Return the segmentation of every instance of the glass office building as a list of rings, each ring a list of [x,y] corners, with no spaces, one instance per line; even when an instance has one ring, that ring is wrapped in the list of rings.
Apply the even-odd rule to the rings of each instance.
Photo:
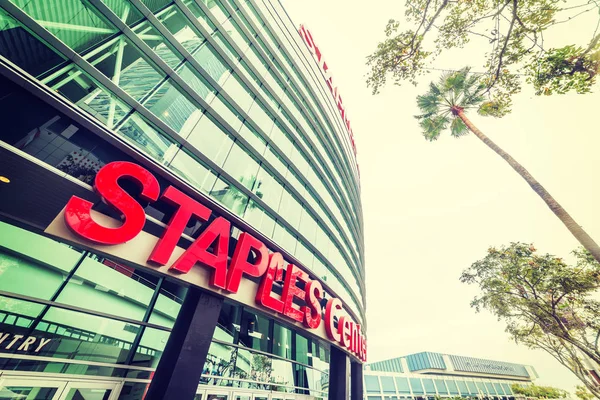
[[[169,345],[191,292],[209,292],[222,302],[204,361],[193,366],[198,372],[196,400],[331,399],[362,391],[362,360],[323,334],[263,308],[254,299],[254,293],[235,296],[210,290],[137,261],[148,253],[143,246],[103,246],[57,233],[49,227],[64,223],[60,214],[73,195],[92,202],[98,215],[118,220],[119,216],[93,189],[97,173],[110,162],[127,161],[141,166],[156,176],[162,190],[171,185],[211,210],[211,219],[190,218],[177,245],[184,252],[217,216],[231,223],[229,259],[242,232],[248,232],[322,285],[322,319],[328,299],[340,298],[345,313],[364,330],[365,306],[363,225],[357,162],[347,128],[320,69],[287,14],[276,0],[0,0],[0,285],[0,399],[142,399],[152,391],[151,382],[164,378],[157,370],[161,359],[173,358]],[[146,219],[142,234],[157,241],[177,210],[171,203],[145,201],[136,186],[121,180],[118,184],[144,208]],[[273,285],[273,295],[283,297],[285,272]],[[341,382],[330,376],[336,368],[352,378]],[[250,278],[249,285],[259,286],[259,278]]]
[[[515,400],[515,395],[512,389],[513,384],[525,386],[531,384],[538,376],[533,366],[491,360],[429,352],[423,352],[367,364],[364,376],[365,393],[367,400],[398,400],[403,399],[426,400],[432,400],[437,397],[456,397],[503,400]]]

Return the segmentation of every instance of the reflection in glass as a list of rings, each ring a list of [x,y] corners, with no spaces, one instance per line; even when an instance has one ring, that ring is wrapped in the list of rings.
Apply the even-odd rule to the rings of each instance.
[[[182,148],[176,155],[168,167],[177,173],[181,177],[188,181],[194,187],[204,193],[208,194],[213,187],[217,178],[215,174],[201,162],[195,159],[184,150]]]
[[[119,133],[123,134],[126,139],[161,163],[168,162],[174,155],[178,147],[161,133],[160,133],[149,124],[136,112],[119,128]]]
[[[12,0],[15,4],[69,47],[80,53],[90,47],[116,32],[116,28],[105,22],[98,14],[94,7],[90,7],[84,2],[80,0],[65,0],[55,4],[46,0]]]
[[[157,367],[169,337],[170,332],[159,330],[153,328],[145,327],[140,343],[133,358],[132,364],[138,366],[153,368]]]
[[[0,54],[34,76],[37,77],[55,67],[64,61],[63,57],[54,52],[20,25],[16,20],[0,9]],[[27,48],[27,52],[22,50]]]
[[[102,312],[108,312],[132,319],[142,320],[155,288],[156,284],[137,274],[133,268],[120,265],[107,259],[93,255],[86,257],[62,291],[56,301],[62,303]]]
[[[293,358],[292,357],[292,332],[290,329],[283,326],[277,323],[274,323],[274,333],[273,350],[273,354],[289,359]]]
[[[198,123],[193,128],[187,139],[189,143],[208,157],[218,166],[222,166],[232,145],[233,141],[225,132],[225,129],[220,127],[209,115],[205,114],[200,118]]]
[[[238,216],[242,216],[244,214],[248,201],[248,196],[244,194],[241,190],[224,180],[219,178],[210,192],[210,196],[212,197],[227,207]]]
[[[82,399],[89,400],[108,400],[113,390],[105,389],[93,389],[71,388],[64,399],[65,400],[78,400]]]
[[[269,319],[265,317],[245,309],[242,315],[240,338],[239,336],[240,345],[265,352],[269,351],[268,346],[270,341],[269,332]]]
[[[31,387],[17,386],[10,386],[10,382],[8,386],[0,386],[0,399],[4,400],[15,399],[40,400],[52,400],[58,389],[56,388]]]

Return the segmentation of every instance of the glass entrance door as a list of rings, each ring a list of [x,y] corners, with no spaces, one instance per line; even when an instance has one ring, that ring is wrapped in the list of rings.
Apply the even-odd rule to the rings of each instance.
[[[49,380],[49,381],[27,378],[22,379],[16,378],[0,378],[0,400],[11,400],[15,399],[24,400],[57,400],[59,395],[63,390],[66,385],[66,382],[54,381]]]
[[[56,379],[43,379],[28,377],[0,377],[0,400],[117,400],[121,385],[119,382],[107,382],[71,381]]]
[[[118,383],[108,382],[77,382],[70,381],[67,384],[62,394],[57,400],[117,400],[119,390],[117,390],[120,385]]]

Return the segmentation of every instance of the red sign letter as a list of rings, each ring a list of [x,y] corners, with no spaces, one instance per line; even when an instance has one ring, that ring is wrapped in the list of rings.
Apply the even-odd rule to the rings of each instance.
[[[161,238],[157,243],[153,251],[148,260],[161,265],[166,265],[184,231],[185,228],[192,215],[207,221],[211,214],[211,210],[207,208],[183,193],[170,185],[160,198],[171,205],[180,206],[173,215]]]
[[[278,252],[270,254],[268,267],[261,281],[255,298],[257,303],[263,306],[279,313],[283,313],[284,305],[283,301],[272,297],[272,289],[273,283],[277,278],[278,273],[282,271],[284,262],[282,255]]]
[[[230,229],[230,223],[222,217],[218,217],[208,227],[194,242],[170,268],[187,274],[198,261],[204,265],[215,269],[210,280],[210,284],[224,290],[226,286],[228,253]],[[217,240],[214,254],[208,251],[209,246]]]
[[[91,241],[102,244],[111,245],[124,243],[132,239],[140,233],[145,223],[145,212],[140,204],[119,186],[118,182],[119,178],[128,178],[137,183],[142,189],[140,197],[146,201],[156,201],[160,193],[160,187],[158,182],[152,174],[141,166],[128,162],[113,162],[106,165],[97,173],[94,188],[106,203],[114,207],[123,214],[124,223],[118,228],[110,228],[102,226],[93,221],[91,214],[92,203],[75,196],[70,199],[65,208],[65,222],[75,233]]]
[[[340,343],[344,348],[350,349],[351,345],[352,327],[352,323],[348,316],[342,316],[338,322],[338,332],[341,337],[340,339]]]
[[[334,326],[334,318],[341,309],[342,311],[342,304],[340,300],[336,298],[331,298],[328,302],[326,306],[325,316],[326,330],[329,339],[336,342],[340,342],[341,335],[337,331]]]
[[[234,253],[228,274],[227,290],[233,293],[237,293],[243,273],[251,276],[260,277],[264,274],[267,268],[268,260],[268,251],[265,245],[257,239],[247,233],[242,233],[239,238]],[[254,263],[248,262],[248,258],[252,249],[256,250],[258,254],[257,258]]]
[[[284,287],[282,295],[285,304],[284,307],[284,315],[299,322],[303,322],[304,316],[303,312],[293,306],[293,301],[294,297],[304,300],[306,293],[296,286],[296,282],[298,279],[308,282],[308,275],[293,264],[289,264],[287,269]]]
[[[323,290],[320,282],[313,280],[306,284],[305,294],[307,305],[302,307],[305,315],[304,325],[309,328],[314,329],[319,327],[321,320],[321,312],[322,308],[319,301],[323,298]]]

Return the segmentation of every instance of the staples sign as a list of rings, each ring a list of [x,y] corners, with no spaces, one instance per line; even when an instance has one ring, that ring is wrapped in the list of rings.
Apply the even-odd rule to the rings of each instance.
[[[329,72],[329,68],[325,60],[323,59],[322,54],[318,46],[314,42],[311,32],[302,25],[300,25],[299,31],[300,35],[324,72],[327,85],[333,96],[338,109],[340,113],[348,132],[349,138],[355,157],[356,157],[357,153],[353,132],[340,94],[337,87],[333,83],[333,78]]]
[[[326,305],[323,322],[321,302],[325,293],[320,282],[309,278],[308,274],[293,264],[286,265],[280,252],[269,253],[267,247],[259,240],[245,231],[239,237],[230,262],[228,258],[231,227],[230,221],[222,217],[217,217],[208,226],[171,266],[170,270],[186,275],[197,264],[211,271],[209,285],[230,293],[237,293],[243,276],[260,278],[260,283],[254,298],[257,304],[302,324],[308,329],[317,329],[324,321],[327,337],[366,362],[366,341],[361,331],[361,326],[350,319],[343,309],[342,302],[336,298],[329,299]],[[74,195],[66,205],[64,216],[66,225],[77,235],[95,243],[105,245],[118,245],[133,239],[142,232],[146,219],[143,207],[119,185],[119,179],[127,179],[137,184],[141,190],[141,198],[148,202],[162,201],[168,203],[177,209],[148,258],[148,262],[162,266],[167,265],[188,222],[192,217],[205,221],[211,217],[212,211],[171,185],[161,195],[159,183],[153,174],[139,165],[128,162],[113,162],[103,167],[97,174],[94,188],[104,202],[117,209],[123,215],[121,227],[113,228],[106,227],[94,221],[91,214],[93,204]],[[283,280],[285,271],[285,278],[281,298],[273,297],[272,289],[274,282]],[[294,305],[294,300],[300,300],[304,305],[300,307]],[[304,290],[297,286],[298,281],[304,282]]]

